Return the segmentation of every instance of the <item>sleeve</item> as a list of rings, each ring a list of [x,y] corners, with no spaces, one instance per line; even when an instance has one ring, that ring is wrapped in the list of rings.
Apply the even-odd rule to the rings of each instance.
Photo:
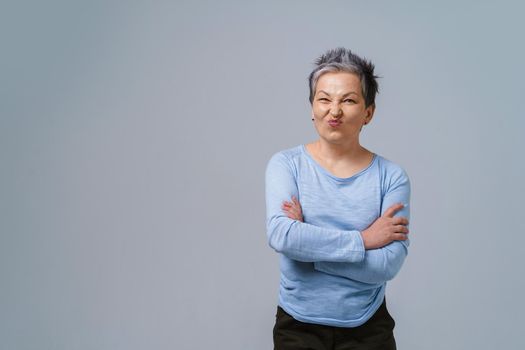
[[[362,261],[355,263],[347,263],[320,261],[314,263],[314,268],[319,271],[367,283],[383,283],[394,278],[399,271],[408,253],[409,239],[402,241],[394,241],[382,248],[366,250],[365,257]],[[391,206],[396,203],[402,203],[406,206],[395,213],[395,217],[401,216],[410,220],[410,209],[409,205],[410,197],[410,182],[408,177],[404,170],[400,170],[397,175],[393,180],[382,200],[381,211],[381,216]]]
[[[350,231],[330,229],[320,227],[288,218],[281,207],[283,201],[290,201],[293,194],[299,199],[297,183],[293,166],[283,152],[275,153],[268,163],[265,175],[266,217],[266,227],[269,246],[278,252],[292,259],[304,262],[324,261],[341,262],[358,262],[364,259],[365,251],[360,231]]]

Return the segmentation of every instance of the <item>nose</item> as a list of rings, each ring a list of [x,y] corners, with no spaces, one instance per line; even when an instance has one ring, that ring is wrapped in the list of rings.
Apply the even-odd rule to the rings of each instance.
[[[337,104],[332,106],[330,110],[330,114],[334,117],[336,117],[340,116],[342,111],[341,110]]]

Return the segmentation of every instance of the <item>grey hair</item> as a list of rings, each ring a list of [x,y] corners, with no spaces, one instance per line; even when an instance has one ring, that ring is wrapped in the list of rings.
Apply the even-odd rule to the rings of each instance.
[[[317,83],[321,75],[330,72],[347,72],[355,74],[359,77],[361,84],[362,94],[365,100],[365,107],[375,104],[375,97],[379,90],[377,80],[378,76],[374,75],[374,66],[372,62],[360,57],[349,50],[342,47],[338,47],[327,51],[315,60],[315,67],[308,77],[310,93],[309,100],[312,105]]]

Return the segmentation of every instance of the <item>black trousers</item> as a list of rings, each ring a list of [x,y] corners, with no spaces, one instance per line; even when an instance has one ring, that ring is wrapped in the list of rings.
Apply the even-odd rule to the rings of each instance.
[[[369,320],[362,325],[357,327],[337,327],[307,323],[296,320],[279,306],[277,307],[276,322],[273,330],[274,350],[348,350],[352,349],[367,350],[396,350],[396,345],[393,332],[395,324],[394,320],[389,313],[386,306],[386,300],[383,300],[381,306]]]

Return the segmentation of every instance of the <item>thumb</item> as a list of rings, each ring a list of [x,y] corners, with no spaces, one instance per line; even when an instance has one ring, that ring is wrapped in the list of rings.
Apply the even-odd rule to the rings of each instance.
[[[392,218],[396,212],[404,207],[404,204],[400,203],[396,203],[387,209],[383,215],[384,216]]]

